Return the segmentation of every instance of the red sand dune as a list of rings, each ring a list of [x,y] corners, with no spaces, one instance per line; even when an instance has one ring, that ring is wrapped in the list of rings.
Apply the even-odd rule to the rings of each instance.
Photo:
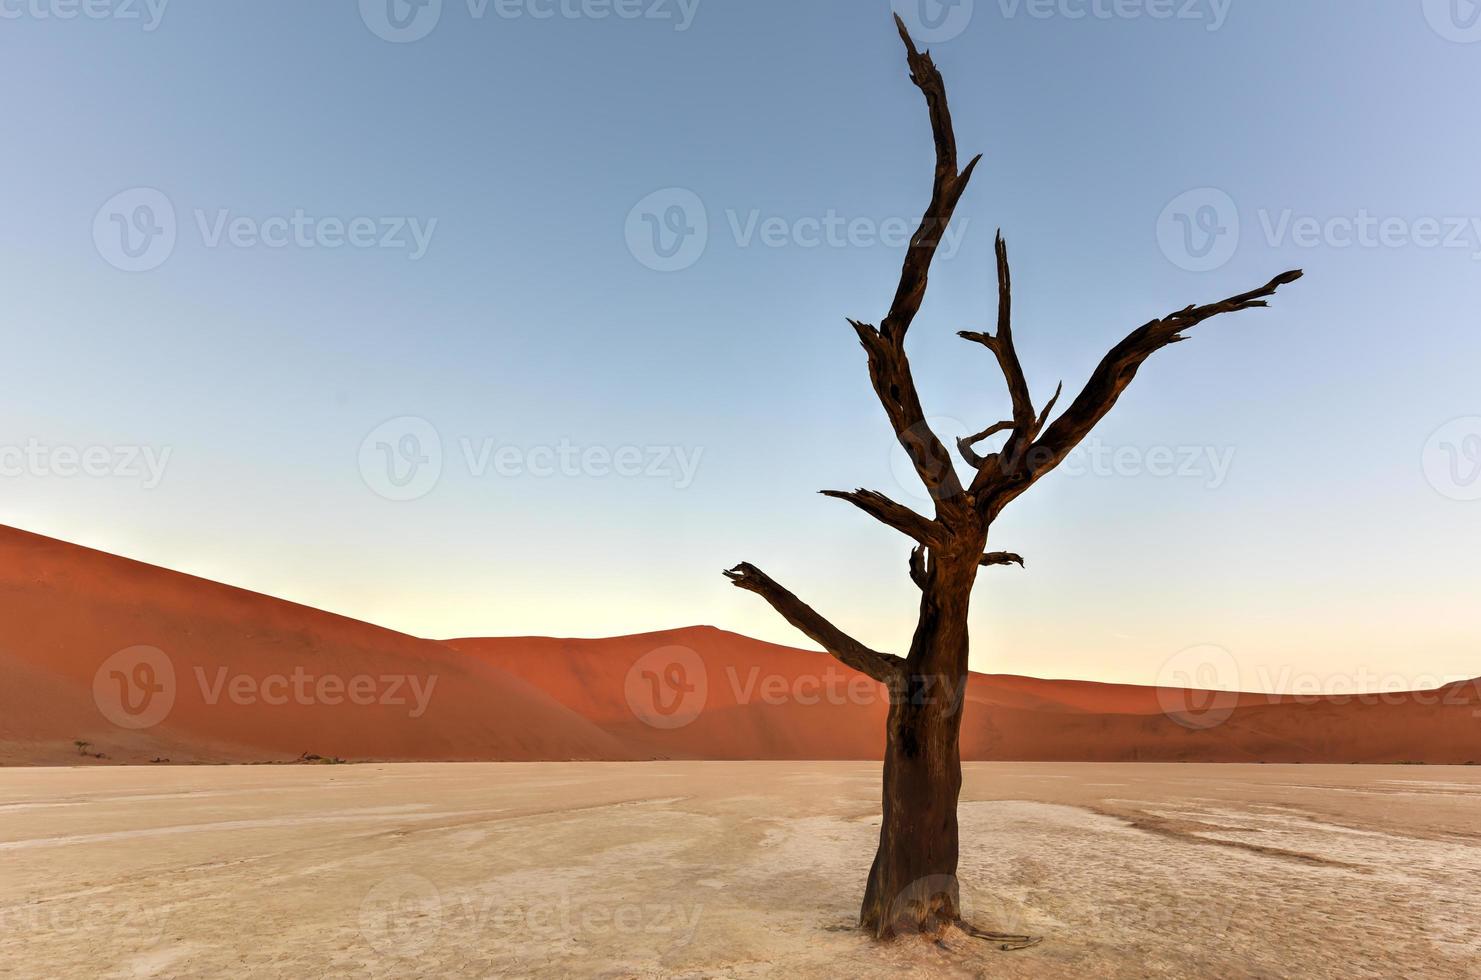
[[[878,759],[886,702],[878,686],[819,653],[791,649],[704,626],[592,641],[537,638],[423,640],[299,605],[0,526],[0,764],[292,761],[304,753],[355,760],[508,760],[685,758]],[[1380,699],[1293,699],[973,674],[963,721],[963,753],[967,759],[1141,761],[1390,762],[1464,763],[1481,760],[1481,704],[1476,683]],[[1180,720],[1165,712],[1180,705],[1196,709]]]
[[[1403,693],[1367,698],[1302,698],[1204,692],[973,673],[963,720],[964,759],[1033,761],[1390,762],[1466,763],[1481,760],[1481,682],[1467,682],[1434,692]],[[886,704],[879,687],[821,654],[781,647],[706,626],[598,640],[527,638],[451,640],[448,644],[499,666],[541,688],[641,750],[642,758],[880,758]],[[680,709],[678,719],[693,718],[677,729],[655,728],[638,717],[651,714],[650,689],[630,681],[630,669],[643,655],[677,648],[691,650],[703,667],[687,666],[688,676],[705,676],[704,710]]]
[[[0,528],[0,739],[0,762],[78,762],[75,740],[85,740],[114,761],[289,761],[305,753],[350,759],[612,759],[629,757],[625,748],[610,735],[544,693],[496,667],[444,646],[320,611],[12,529]],[[167,716],[152,727],[130,730],[108,720],[94,696],[95,678],[111,654],[140,646],[157,648],[167,656],[174,672],[174,699]],[[120,680],[102,678],[104,704],[119,704]],[[141,685],[129,693],[135,707],[147,707]],[[123,681],[132,680],[135,665],[123,660]],[[345,691],[330,682],[320,693],[324,677],[339,678]]]

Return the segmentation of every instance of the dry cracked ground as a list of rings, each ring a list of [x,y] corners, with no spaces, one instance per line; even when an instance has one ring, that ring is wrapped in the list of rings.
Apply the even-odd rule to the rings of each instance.
[[[1481,769],[1426,767],[1024,764],[969,764],[961,804],[963,904],[979,927],[1042,936],[1040,946],[1008,953],[964,935],[877,945],[851,929],[878,828],[878,764],[708,762],[2,769],[0,781],[0,976],[233,977],[1023,977],[1481,977]]]

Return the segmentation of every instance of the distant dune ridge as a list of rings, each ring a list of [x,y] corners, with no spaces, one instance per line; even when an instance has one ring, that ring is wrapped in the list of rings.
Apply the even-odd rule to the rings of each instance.
[[[878,759],[883,749],[884,692],[827,656],[702,626],[608,639],[525,638],[424,640],[329,613],[9,528],[0,531],[0,764],[290,762],[306,755],[327,760],[410,760]],[[963,719],[962,754],[971,761],[1410,762],[1457,764],[1481,762],[1481,683],[1465,682],[1430,692],[1364,697],[1301,699],[972,674]]]

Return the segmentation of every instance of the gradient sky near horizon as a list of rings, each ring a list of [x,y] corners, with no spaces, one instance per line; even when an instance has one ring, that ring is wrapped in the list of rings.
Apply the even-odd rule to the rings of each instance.
[[[899,276],[898,228],[916,221],[930,191],[931,143],[921,94],[909,84],[886,0],[481,0],[168,4],[98,0],[74,18],[67,0],[3,0],[0,34],[9,146],[0,159],[7,385],[0,406],[0,522],[423,635],[614,635],[703,622],[794,645],[807,642],[719,571],[752,560],[865,643],[902,650],[916,613],[905,539],[817,489],[870,487],[925,508],[898,455],[845,315],[878,322]],[[959,243],[940,257],[909,347],[928,412],[951,435],[1004,417],[1008,396],[988,353],[954,336],[992,323],[992,233],[1002,227],[1014,260],[1018,346],[1040,404],[1062,378],[1072,395],[1108,347],[1148,318],[1252,288],[1290,267],[1308,272],[1269,309],[1211,321],[1151,361],[1075,463],[1011,506],[994,530],[993,547],[1023,553],[1028,568],[986,570],[977,587],[972,662],[976,670],[1147,683],[1170,680],[1181,650],[1210,644],[1229,650],[1238,673],[1216,680],[1254,690],[1406,687],[1481,674],[1481,384],[1481,136],[1471,109],[1481,68],[1481,27],[1460,0],[958,0],[898,0],[945,73],[962,152],[986,155],[958,212]],[[170,455],[157,487],[125,464],[132,446]],[[92,449],[98,475],[65,475],[68,451]],[[329,219],[369,219],[364,243],[347,243]]]

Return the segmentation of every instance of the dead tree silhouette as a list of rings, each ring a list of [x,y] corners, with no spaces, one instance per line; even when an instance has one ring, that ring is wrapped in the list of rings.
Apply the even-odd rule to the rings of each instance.
[[[931,200],[905,254],[898,290],[880,326],[849,319],[866,353],[870,379],[896,436],[934,503],[930,518],[871,490],[823,492],[852,504],[915,541],[907,568],[921,594],[918,623],[905,657],[873,650],[851,637],[752,564],[743,563],[725,573],[735,586],[761,595],[787,621],[844,664],[881,682],[889,692],[880,840],[863,898],[860,925],[880,938],[907,932],[939,933],[952,924],[1011,949],[1031,944],[1031,938],[984,932],[961,920],[957,804],[961,783],[959,738],[968,666],[968,613],[970,596],[979,568],[1024,563],[1017,554],[985,551],[992,524],[1007,505],[1057,467],[1109,411],[1145,361],[1158,350],[1186,339],[1186,331],[1217,315],[1262,307],[1278,288],[1302,277],[1299,270],[1281,274],[1264,286],[1211,305],[1191,306],[1138,327],[1108,352],[1066,410],[1050,421],[1063,387],[1037,411],[1013,341],[1009,257],[1000,233],[996,242],[998,313],[995,333],[962,331],[960,337],[988,348],[1004,376],[1011,401],[1011,416],[956,444],[973,476],[964,482],[942,440],[928,427],[905,349],[906,335],[922,304],[933,257],[980,157],[958,170],[957,148],[943,80],[929,53],[920,53],[898,15],[895,20],[907,52],[912,82],[924,93],[934,138],[936,161]],[[979,444],[1000,433],[1008,436],[1000,451],[978,454]]]

